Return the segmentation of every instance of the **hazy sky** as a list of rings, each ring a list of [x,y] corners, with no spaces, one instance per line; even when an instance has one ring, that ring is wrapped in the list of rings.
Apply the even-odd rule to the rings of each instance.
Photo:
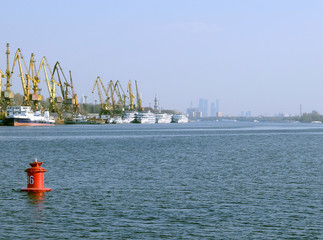
[[[173,0],[154,1],[150,0],[82,1],[63,0],[47,1],[8,1],[1,1],[0,27],[1,31],[0,46],[0,69],[5,70],[5,57],[6,43],[10,43],[11,61],[17,48],[21,48],[25,59],[29,59],[31,52],[35,53],[38,64],[44,55],[53,67],[56,61],[60,62],[66,74],[71,70],[78,95],[87,95],[91,101],[99,98],[91,93],[95,79],[99,75],[104,82],[120,80],[125,90],[129,79],[138,81],[144,107],[153,104],[154,97],[157,93],[161,108],[184,110],[191,105],[197,106],[200,97],[208,99],[210,103],[220,99],[220,110],[225,114],[238,114],[242,111],[252,111],[253,115],[283,113],[298,114],[301,103],[303,112],[310,112],[316,110],[323,114],[323,1],[272,0],[264,1]],[[22,88],[16,71],[13,79],[14,89]]]

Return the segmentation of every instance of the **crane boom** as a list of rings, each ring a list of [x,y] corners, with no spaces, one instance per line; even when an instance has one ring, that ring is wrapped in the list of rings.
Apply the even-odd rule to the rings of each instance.
[[[123,109],[125,108],[126,98],[126,96],[123,90],[121,85],[120,84],[119,80],[117,80],[114,86],[114,88],[119,99],[118,104],[120,107],[121,105]],[[122,94],[121,96],[121,92],[122,91],[123,96]],[[120,88],[121,90],[120,92]]]
[[[20,74],[20,76],[22,84],[24,95],[24,103],[28,105],[29,100],[29,96],[30,90],[28,84],[26,86],[26,81],[24,77],[23,68],[22,70],[21,60],[24,64],[26,72],[27,71],[27,67],[23,59],[20,48],[18,48],[15,54],[13,64],[12,70],[10,75],[12,75],[14,71],[17,60],[18,62]],[[28,74],[26,74],[27,80],[28,82]]]
[[[57,61],[54,66],[53,72],[51,78],[52,79],[54,79],[54,75],[56,71],[57,75],[58,78],[59,84],[56,84],[60,86],[62,97],[65,98],[65,94],[62,82],[60,77],[59,70],[59,65],[60,65],[58,61]]]
[[[12,94],[10,94],[11,92],[10,87],[13,85],[10,83],[10,79],[12,75],[9,69],[9,57],[10,53],[9,48],[9,43],[7,43],[7,47],[6,54],[7,59],[6,74],[6,88],[5,92],[9,95],[7,97],[10,99],[11,98],[13,98],[13,96],[9,96]]]
[[[43,69],[45,76],[47,86],[49,94],[50,94],[50,99],[53,99],[53,95],[52,88],[49,81],[47,72],[45,64],[45,61],[47,61],[45,57],[45,56],[41,59],[40,66],[39,66],[37,75],[36,75],[39,80],[39,75],[42,68],[43,68]],[[52,75],[51,71],[50,74]]]
[[[62,118],[62,114],[60,109],[59,109],[57,105],[56,92],[56,85],[60,86],[59,83],[58,83],[54,80],[52,71],[51,70],[47,61],[46,57],[44,56],[41,61],[38,70],[36,77],[38,80],[41,70],[42,69],[43,69],[46,81],[46,83],[49,95],[49,107],[50,111],[59,113],[58,114],[60,119]],[[47,69],[51,77],[51,80],[49,80]]]
[[[71,70],[69,71],[70,75],[70,80],[72,92],[73,97],[72,95],[72,97],[73,101],[72,99],[73,103],[72,101],[73,107],[73,112],[76,113],[79,111],[79,107],[77,99],[77,95],[75,91],[73,82],[72,77]]]
[[[94,85],[92,92],[93,94],[95,90],[96,87],[97,89],[97,90],[99,97],[102,108],[104,108],[104,103],[102,97],[101,91],[99,86],[98,79],[101,79],[98,77],[95,82]]]

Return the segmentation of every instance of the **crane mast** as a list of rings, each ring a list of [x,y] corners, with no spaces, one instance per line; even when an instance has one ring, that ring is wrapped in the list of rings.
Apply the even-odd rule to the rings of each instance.
[[[112,109],[114,110],[116,109],[116,105],[114,97],[115,90],[114,88],[114,84],[112,80],[110,80],[108,87],[109,91],[108,89],[108,93],[110,90],[111,101],[112,105]]]
[[[130,106],[130,110],[134,110],[134,99],[135,97],[133,93],[132,94],[131,84],[131,80],[129,80],[128,85],[127,92],[129,92]]]
[[[43,100],[43,96],[39,94],[41,89],[39,89],[38,84],[41,82],[37,74],[36,76],[36,69],[34,57],[34,55],[32,52],[31,56],[30,61],[28,74],[32,81],[33,85],[32,90],[33,88],[33,92],[31,96],[31,100],[34,104],[35,111],[39,109],[39,102]]]
[[[0,105],[0,110],[1,112],[1,108],[2,96],[2,78],[6,77],[5,76],[1,69],[0,70],[0,102],[1,100]]]
[[[73,111],[75,115],[79,110],[79,107],[77,99],[77,95],[74,88],[72,77],[71,70],[69,71],[70,75],[70,80],[72,92],[72,97]]]
[[[3,105],[4,109],[1,110],[5,111],[6,107],[12,104],[13,98],[14,98],[14,94],[11,90],[10,88],[12,85],[10,82],[11,77],[12,75],[9,68],[9,57],[10,53],[9,48],[9,43],[7,43],[6,58],[7,59],[6,66],[6,79],[5,90],[1,93],[4,98],[4,101],[2,105]]]
[[[138,111],[142,111],[142,104],[141,99],[139,93],[138,86],[137,85],[137,81],[135,80],[136,87],[137,101],[137,107]]]

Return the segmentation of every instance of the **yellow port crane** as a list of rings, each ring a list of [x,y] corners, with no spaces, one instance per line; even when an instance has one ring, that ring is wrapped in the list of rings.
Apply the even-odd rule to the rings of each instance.
[[[107,92],[110,97],[112,106],[113,111],[114,110],[116,110],[116,103],[114,97],[115,91],[114,84],[112,80],[111,79],[108,85],[108,89]]]
[[[137,81],[135,80],[136,87],[136,91],[137,97],[136,95],[137,99],[137,109],[138,111],[142,111],[142,104],[141,99],[139,93],[138,86],[137,85]]]
[[[2,78],[5,78],[5,74],[3,73],[1,69],[0,70],[0,119],[4,118],[3,117],[3,113],[2,104],[3,106],[2,97]]]
[[[23,62],[25,69],[26,73],[27,71],[27,67],[21,52],[20,48],[18,48],[15,54],[12,68],[11,75],[14,73],[16,62],[18,62],[18,63],[20,74],[21,81],[24,95],[23,101],[23,105],[30,105],[31,96],[30,95],[30,78],[28,74],[24,74],[23,71],[22,67],[21,62]],[[25,78],[24,76],[26,76],[26,80]]]
[[[12,85],[10,82],[10,80],[12,75],[9,68],[9,57],[10,53],[9,48],[9,43],[7,43],[6,58],[6,74],[5,72],[6,79],[5,90],[1,92],[1,96],[3,99],[2,104],[1,104],[3,108],[2,111],[6,111],[6,107],[12,104],[13,98],[14,98],[14,94],[11,90],[10,88]]]
[[[126,106],[125,107],[126,103],[126,99],[127,97],[119,81],[120,80],[117,80],[114,86],[115,91],[119,99],[117,103],[118,106],[123,110],[124,110]],[[122,90],[120,92],[120,88]],[[122,94],[121,96],[121,92],[122,91]]]
[[[38,84],[40,83],[40,79],[39,78],[36,74],[37,70],[36,69],[34,57],[34,55],[32,52],[29,65],[28,77],[30,77],[32,81],[33,85],[32,90],[33,88],[33,92],[31,95],[31,100],[34,104],[34,109],[37,110],[39,109],[39,101],[40,103],[43,99],[43,97],[40,93],[41,89],[39,89]],[[29,80],[26,81],[29,82]]]
[[[6,77],[5,76],[1,69],[0,70],[0,100],[2,97],[2,93],[1,95],[2,89],[2,78]]]
[[[61,92],[63,98],[62,105],[62,109],[66,112],[72,112],[75,104],[75,100],[74,98],[70,96],[72,90],[70,92],[70,90],[72,87],[70,83],[67,80],[64,73],[62,68],[58,60],[54,66],[52,77],[52,79],[56,72],[59,81]],[[60,73],[63,77],[64,78],[64,82],[62,82]]]
[[[38,70],[38,74],[37,72],[36,78],[39,79],[39,76],[42,68],[45,76],[48,91],[49,95],[49,110],[52,112],[56,112],[58,115],[61,120],[62,118],[62,113],[58,106],[57,107],[57,103],[61,103],[62,101],[61,97],[56,97],[56,85],[60,87],[61,86],[60,83],[56,82],[53,76],[53,74],[51,70],[47,61],[46,57],[44,56],[41,61]],[[47,69],[51,77],[51,79],[49,80],[47,71]]]
[[[74,100],[73,103],[73,113],[76,114],[79,112],[80,106],[78,103],[77,99],[77,95],[75,91],[73,82],[72,78],[71,69],[69,72],[70,76],[70,80],[72,93],[72,99]]]
[[[101,113],[105,113],[110,110],[112,110],[112,109],[111,105],[109,101],[108,92],[103,83],[100,77],[98,76],[95,81],[94,86],[92,91],[92,95],[94,92],[96,88],[97,90],[101,106]],[[107,97],[105,101],[103,100],[100,88],[100,84],[102,88]]]
[[[128,85],[127,92],[129,92],[130,106],[129,104],[130,110],[134,110],[134,100],[135,96],[132,92],[131,85],[131,80],[129,80]]]

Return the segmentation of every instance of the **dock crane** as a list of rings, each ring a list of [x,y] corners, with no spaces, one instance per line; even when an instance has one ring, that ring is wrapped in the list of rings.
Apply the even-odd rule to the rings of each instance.
[[[30,90],[30,77],[28,73],[26,74],[23,73],[21,62],[23,62],[25,69],[26,73],[27,71],[27,67],[21,52],[20,48],[18,48],[15,54],[13,63],[12,70],[10,74],[11,76],[14,72],[14,71],[16,63],[17,61],[18,63],[20,74],[21,81],[24,95],[23,101],[23,105],[25,105],[29,106],[30,104],[31,99]],[[26,76],[26,80],[25,78]]]
[[[14,94],[11,90],[10,88],[12,85],[10,82],[11,77],[12,75],[9,68],[9,57],[10,53],[9,48],[9,43],[7,43],[6,58],[7,59],[6,66],[6,71],[5,75],[6,79],[5,90],[1,92],[1,97],[3,98],[1,103],[2,107],[2,112],[3,114],[5,110],[6,112],[6,107],[12,104],[14,96]]]
[[[78,103],[77,99],[77,95],[75,91],[73,82],[72,78],[71,69],[69,72],[70,76],[70,80],[72,93],[73,105],[73,113],[76,114],[79,112],[80,105]]]
[[[137,85],[137,81],[135,80],[136,87],[137,101],[137,109],[138,111],[142,111],[142,104],[141,99],[139,93],[138,86]]]
[[[60,84],[57,82],[55,80],[52,72],[47,61],[46,57],[44,56],[41,61],[38,70],[38,74],[37,72],[36,78],[39,79],[39,76],[42,68],[45,76],[48,91],[49,95],[49,109],[51,112],[55,112],[58,113],[59,118],[62,119],[62,113],[58,106],[57,107],[57,103],[61,102],[61,98],[59,97],[58,99],[56,96],[56,85],[60,87]],[[52,78],[49,80],[47,70]]]
[[[59,62],[57,61],[55,65],[53,70],[52,77],[53,78],[56,72],[59,81],[62,97],[63,98],[62,105],[62,109],[66,112],[71,112],[71,110],[73,110],[75,104],[75,100],[74,98],[69,95],[71,95],[72,87],[71,85],[66,78],[62,68]],[[63,76],[64,80],[64,82],[62,82],[61,75]]]
[[[1,69],[0,70],[0,100],[2,97],[2,93],[1,95],[2,91],[2,78],[6,77],[5,76]]]
[[[3,73],[1,69],[0,70],[0,118],[1,120],[4,116],[3,117],[3,112],[2,105],[3,107],[2,94],[2,78],[5,78],[5,74]]]
[[[40,83],[40,79],[38,77],[36,73],[37,72],[35,64],[34,55],[32,52],[29,65],[28,77],[30,77],[32,81],[33,85],[32,90],[33,88],[33,92],[31,95],[31,100],[34,104],[34,109],[37,110],[39,109],[39,101],[40,103],[43,99],[43,97],[40,93],[41,89],[39,89],[38,84]],[[26,81],[29,82],[29,79]]]
[[[130,106],[130,110],[134,110],[134,100],[135,96],[132,92],[131,85],[131,80],[129,80],[128,85],[127,91],[129,94],[130,104],[129,108]]]
[[[115,91],[114,84],[112,80],[111,79],[108,85],[108,93],[111,99],[112,109],[115,110],[116,110],[116,103],[114,97]]]
[[[115,91],[119,99],[117,105],[123,109],[121,110],[124,110],[126,106],[125,107],[126,103],[126,99],[127,97],[119,81],[120,80],[117,80],[114,86]],[[122,90],[120,92],[120,88]],[[121,92],[122,91],[122,94],[121,96]]]
[[[9,106],[13,104],[14,94],[12,90],[11,92],[11,86],[12,86],[11,82],[11,78],[14,71],[10,71],[9,62],[9,57],[10,53],[9,48],[9,43],[7,43],[6,46],[6,53],[5,51],[6,57],[6,70],[4,74],[1,70],[0,79],[0,114],[3,118],[6,114],[6,110],[7,106]],[[2,88],[2,82],[1,78],[6,78],[5,87],[4,91]],[[18,54],[18,56],[20,51],[20,58],[23,59],[19,48]],[[26,96],[24,93],[24,99],[26,102]],[[22,78],[25,75],[21,74],[20,74]],[[26,65],[25,64],[25,69],[27,69]],[[25,81],[22,82],[25,83]],[[23,89],[26,90],[26,89],[27,88]]]
[[[113,110],[110,101],[110,97],[108,96],[108,92],[103,83],[100,77],[98,76],[95,81],[94,86],[92,91],[92,95],[93,94],[96,88],[98,93],[101,105],[101,113],[105,113],[109,111]],[[100,86],[101,86],[107,98],[106,97],[105,101],[103,100],[100,88]]]

